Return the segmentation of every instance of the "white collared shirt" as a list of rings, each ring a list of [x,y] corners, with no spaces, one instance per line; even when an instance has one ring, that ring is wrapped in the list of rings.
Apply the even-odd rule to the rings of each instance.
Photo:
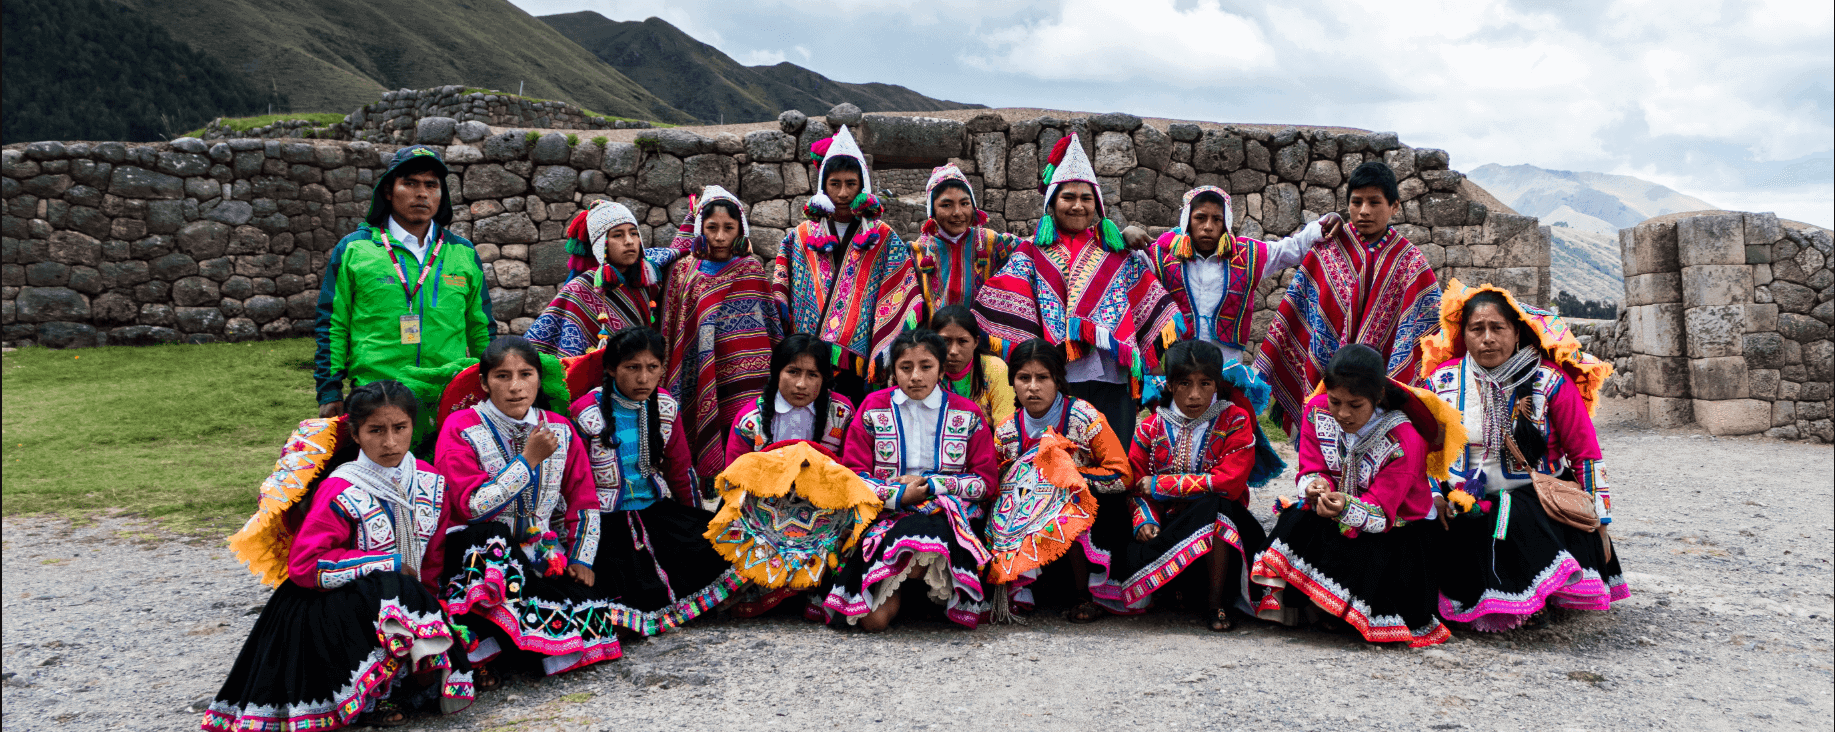
[[[775,396],[774,413],[771,424],[771,436],[774,441],[791,440],[814,440],[815,416],[814,401],[801,407],[792,406],[780,393]]]
[[[937,466],[936,442],[940,413],[946,401],[944,390],[939,383],[924,400],[912,400],[901,388],[894,391],[892,398],[902,429],[903,466],[905,474],[921,474],[935,470]]]
[[[387,219],[388,232],[395,242],[402,245],[414,256],[416,260],[424,263],[429,246],[428,242],[410,233],[398,223],[391,214]],[[427,234],[432,235],[434,228],[430,223]]]
[[[1196,337],[1202,340],[1215,342],[1215,321],[1225,290],[1227,270],[1224,248],[1220,245],[1211,255],[1196,255],[1186,262],[1184,268],[1188,292],[1196,321]],[[1291,236],[1267,244],[1267,260],[1262,271],[1249,273],[1249,277],[1258,278],[1298,265],[1322,236],[1322,228],[1315,220]],[[1239,359],[1242,350],[1219,343],[1227,359]]]

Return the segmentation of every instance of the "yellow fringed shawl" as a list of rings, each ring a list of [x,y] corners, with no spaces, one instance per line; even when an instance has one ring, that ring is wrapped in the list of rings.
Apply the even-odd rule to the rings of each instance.
[[[285,520],[285,512],[305,497],[309,485],[320,476],[335,452],[342,430],[343,417],[303,420],[285,443],[273,473],[260,485],[257,509],[241,529],[228,538],[229,549],[265,584],[276,587],[289,578],[288,561],[294,533]]]
[[[733,563],[738,574],[762,587],[806,589],[817,585],[825,568],[837,567],[881,509],[881,500],[859,476],[807,442],[797,442],[770,451],[749,453],[736,458],[716,479],[716,489],[723,497],[723,505],[703,535],[722,556]],[[851,513],[852,527],[845,530],[845,538],[827,551],[825,561],[789,561],[744,528],[742,518],[747,506],[746,498],[780,498],[793,492],[820,510]]]
[[[1422,359],[1420,374],[1424,381],[1443,365],[1465,355],[1462,331],[1464,306],[1472,297],[1487,291],[1500,294],[1537,336],[1541,348],[1548,358],[1556,363],[1577,388],[1590,416],[1594,414],[1600,392],[1606,380],[1614,371],[1612,365],[1582,351],[1581,344],[1563,319],[1553,312],[1520,304],[1508,290],[1491,284],[1469,287],[1452,278],[1445,287],[1441,303],[1441,329],[1421,341]]]

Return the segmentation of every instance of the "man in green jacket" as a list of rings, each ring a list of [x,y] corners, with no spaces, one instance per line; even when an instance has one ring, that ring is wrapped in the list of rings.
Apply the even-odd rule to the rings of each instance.
[[[481,262],[471,242],[445,228],[453,217],[445,182],[449,171],[434,148],[416,145],[398,150],[374,189],[366,221],[334,247],[322,280],[317,308],[315,376],[321,417],[335,416],[343,412],[344,380],[353,388],[385,378],[404,382],[418,394],[430,416],[453,363],[480,356],[492,337],[493,319]]]

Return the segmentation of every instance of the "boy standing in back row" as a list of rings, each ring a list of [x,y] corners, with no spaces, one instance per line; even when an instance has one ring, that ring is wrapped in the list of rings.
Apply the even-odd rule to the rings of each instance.
[[[349,380],[352,388],[383,379],[398,380],[413,389],[430,415],[458,362],[481,355],[492,337],[493,321],[481,262],[471,242],[445,228],[453,216],[445,181],[449,171],[434,148],[416,145],[398,150],[374,188],[366,221],[335,245],[324,273],[317,306],[315,375],[321,417],[337,416],[343,412],[344,381]],[[417,436],[430,433],[417,428]]]
[[[1389,225],[1392,218],[1401,209],[1396,176],[1386,164],[1372,160],[1359,166],[1348,179],[1347,213],[1351,226],[1340,226],[1306,254],[1293,279],[1255,359],[1255,368],[1272,385],[1274,401],[1287,432],[1295,433],[1294,420],[1321,377],[1323,366],[1341,346],[1358,343],[1370,346],[1385,358],[1388,376],[1407,384],[1421,385],[1419,341],[1438,330],[1441,288],[1423,252]]]

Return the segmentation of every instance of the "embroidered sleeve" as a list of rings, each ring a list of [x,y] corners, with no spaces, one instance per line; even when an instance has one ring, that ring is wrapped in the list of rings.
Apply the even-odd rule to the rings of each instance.
[[[340,587],[368,574],[379,572],[400,572],[402,561],[400,555],[395,553],[376,555],[354,554],[348,558],[340,560],[322,559],[317,562],[316,580],[319,588],[328,590]]]
[[[1346,533],[1352,530],[1367,533],[1383,533],[1389,526],[1389,521],[1382,507],[1356,498],[1347,496],[1346,508],[1338,515],[1336,519]]]
[[[1137,531],[1147,525],[1160,526],[1160,511],[1156,503],[1145,497],[1137,495],[1130,498],[1130,504],[1133,528]]]
[[[1201,496],[1212,491],[1210,476],[1194,474],[1167,474],[1144,477],[1139,482],[1139,491],[1146,496],[1159,500],[1178,499],[1188,499]]]
[[[597,554],[601,530],[601,513],[595,509],[586,509],[572,512],[568,523],[570,527],[570,542],[569,563],[582,565],[591,570]]]
[[[933,475],[928,478],[930,491],[936,496],[954,496],[970,502],[979,502],[988,498],[988,483],[979,475],[972,472],[953,475]]]
[[[495,475],[490,477],[471,494],[467,507],[475,522],[489,521],[512,502],[524,491],[535,485],[536,473],[522,456],[518,455]]]
[[[1574,472],[1577,482],[1594,497],[1596,515],[1598,516],[1601,524],[1610,524],[1612,520],[1611,515],[1611,501],[1610,490],[1601,460],[1578,460],[1574,466]]]
[[[1078,470],[1088,482],[1091,491],[1097,494],[1116,494],[1128,492],[1132,479],[1129,455],[1122,447],[1113,428],[1104,419],[1096,423],[1096,433],[1089,441],[1090,454],[1098,464]]]

